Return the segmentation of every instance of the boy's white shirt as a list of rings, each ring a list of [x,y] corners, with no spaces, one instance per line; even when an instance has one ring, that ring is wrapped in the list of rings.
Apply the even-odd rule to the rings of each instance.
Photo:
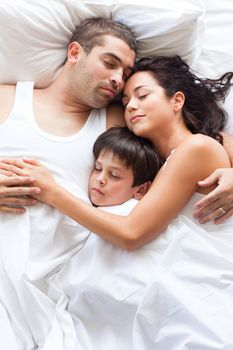
[[[110,206],[99,207],[101,210],[114,214],[123,216],[127,216],[133,209],[138,203],[140,201],[134,198],[132,198],[127,201],[121,204]]]

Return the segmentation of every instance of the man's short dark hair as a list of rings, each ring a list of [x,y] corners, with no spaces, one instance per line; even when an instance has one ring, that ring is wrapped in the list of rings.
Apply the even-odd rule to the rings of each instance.
[[[130,28],[126,25],[120,22],[112,20],[108,18],[96,17],[92,17],[94,18],[89,18],[83,21],[78,25],[76,27],[70,42],[77,41],[82,46],[84,50],[87,54],[91,51],[93,47],[103,45],[103,35],[111,35],[116,37],[122,40],[136,53],[137,47],[136,40],[134,35]]]
[[[126,127],[112,127],[100,135],[96,140],[93,147],[93,151],[95,159],[97,159],[101,151],[110,152],[124,162],[127,168],[132,168],[134,176],[134,181],[132,187],[140,185],[148,181],[152,181],[160,168],[162,164],[161,160],[158,154],[155,149],[154,145],[147,139],[137,136],[133,133]]]

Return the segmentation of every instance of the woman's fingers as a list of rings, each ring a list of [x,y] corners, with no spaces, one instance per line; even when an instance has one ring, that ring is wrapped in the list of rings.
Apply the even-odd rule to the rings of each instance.
[[[30,164],[36,166],[41,166],[41,164],[38,160],[31,158],[23,158],[23,161],[28,164]]]

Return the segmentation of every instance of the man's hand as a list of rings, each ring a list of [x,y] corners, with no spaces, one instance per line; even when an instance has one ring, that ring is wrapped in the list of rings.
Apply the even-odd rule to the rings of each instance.
[[[0,169],[5,171],[18,177],[26,177],[33,178],[33,184],[40,191],[33,195],[33,197],[42,202],[48,203],[49,204],[51,197],[58,186],[56,182],[53,177],[47,169],[43,166],[37,160],[33,159],[23,158],[25,159],[9,159],[5,158],[0,160]]]
[[[40,189],[37,187],[31,187],[33,183],[34,179],[29,177],[13,176],[7,176],[0,174],[0,211],[5,212],[18,214],[26,212],[23,206],[33,205],[37,203],[37,200],[29,197],[40,193]]]
[[[218,169],[212,173],[209,177],[202,181],[198,182],[198,185],[202,187],[208,187],[216,183],[219,185],[211,192],[195,204],[195,210],[193,216],[202,224],[212,220],[214,220],[214,223],[219,224],[223,222],[233,214],[233,168],[227,169]]]

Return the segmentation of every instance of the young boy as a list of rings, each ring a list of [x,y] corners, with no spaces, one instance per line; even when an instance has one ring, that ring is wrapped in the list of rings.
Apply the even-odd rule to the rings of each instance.
[[[52,299],[59,305],[61,301],[66,302],[63,309],[58,309],[58,319],[67,319],[75,328],[75,336],[73,340],[76,346],[82,349],[133,349],[132,328],[136,313],[146,285],[151,275],[151,271],[155,265],[155,261],[161,252],[154,250],[154,243],[144,247],[134,252],[128,252],[118,248],[91,233],[83,248],[79,250],[50,282],[50,290]],[[115,127],[107,130],[96,139],[93,150],[95,160],[93,169],[89,179],[89,199],[98,209],[121,215],[127,215],[147,191],[160,167],[161,162],[151,142],[143,138],[138,137],[125,127]],[[67,327],[63,327],[65,335]]]
[[[27,295],[31,297],[35,296],[34,309],[38,315],[46,314],[46,322],[54,322],[54,328],[51,324],[51,329],[61,329],[64,339],[68,339],[69,347],[83,349],[132,349],[131,329],[141,297],[141,293],[144,289],[151,275],[148,271],[148,264],[154,265],[154,260],[150,258],[151,254],[147,247],[132,253],[122,250],[103,240],[80,226],[73,233],[74,245],[71,258],[70,253],[59,259],[61,268],[59,272],[49,274],[43,281],[48,288],[48,292],[46,296],[38,290],[31,287]],[[92,204],[100,208],[96,210],[104,210],[122,215],[126,215],[131,211],[148,189],[160,167],[160,161],[152,144],[147,140],[136,136],[126,128],[111,128],[99,136],[95,142],[93,150],[95,160],[94,167],[89,178],[89,198]],[[51,303],[56,306],[56,316],[58,327],[51,310]],[[30,222],[26,215],[18,217],[19,223],[23,220]],[[106,331],[108,335],[110,344],[106,342]],[[16,290],[20,291],[17,281]],[[77,244],[78,235],[81,243]],[[64,234],[63,244],[67,238]],[[42,238],[46,239],[46,231]],[[14,306],[14,299],[10,302]],[[49,337],[53,338],[53,331]],[[75,222],[74,228],[78,227]],[[122,320],[127,322],[127,326]]]
[[[125,127],[114,127],[109,129],[100,135],[95,142],[93,149],[95,160],[94,167],[89,179],[89,184],[88,189],[90,199],[93,205],[102,207],[119,205],[133,198],[139,200],[147,191],[161,165],[160,160],[152,144],[149,140],[139,137],[134,134]]]

